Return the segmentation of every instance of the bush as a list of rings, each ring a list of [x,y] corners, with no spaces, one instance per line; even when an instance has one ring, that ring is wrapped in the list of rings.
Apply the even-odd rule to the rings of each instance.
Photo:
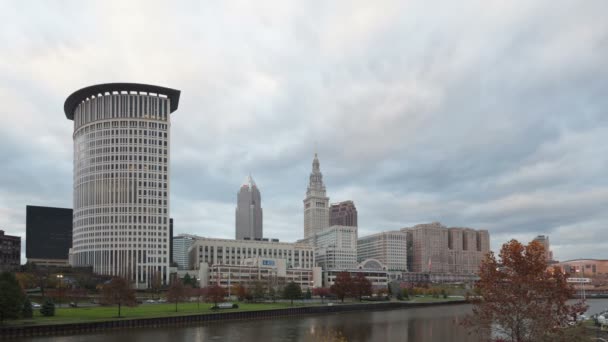
[[[33,308],[30,300],[29,297],[26,297],[23,303],[22,311],[21,312],[21,316],[24,318],[32,318],[33,316]]]
[[[239,307],[239,305],[235,303],[232,305],[233,310],[234,309],[238,309]]]
[[[42,306],[40,310],[40,313],[44,316],[48,317],[56,315],[55,314],[55,306],[53,302],[49,299],[46,299],[45,303]]]

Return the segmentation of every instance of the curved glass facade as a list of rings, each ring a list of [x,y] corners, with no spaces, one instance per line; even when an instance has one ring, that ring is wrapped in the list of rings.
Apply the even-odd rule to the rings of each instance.
[[[92,266],[95,273],[126,277],[142,288],[149,287],[151,281],[160,278],[164,284],[168,282],[170,257],[169,215],[170,99],[165,96],[138,92],[115,92],[90,96],[74,109],[74,149],[73,244],[70,257],[72,266]]]

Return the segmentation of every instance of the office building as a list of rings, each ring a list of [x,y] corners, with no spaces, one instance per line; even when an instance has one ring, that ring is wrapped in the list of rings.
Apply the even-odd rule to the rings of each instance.
[[[306,244],[314,248],[316,264],[324,270],[337,269],[352,269],[356,268],[357,262],[357,227],[341,226],[332,226],[316,233],[310,237],[297,242]]]
[[[152,85],[128,83],[111,83],[90,86],[79,90],[70,95],[65,102],[64,109],[66,117],[74,122],[73,240],[69,263],[74,266],[91,266],[96,274],[124,276],[139,288],[148,288],[152,277],[160,276],[164,284],[168,284],[170,257],[170,159],[171,123],[170,116],[178,107],[180,91]]]
[[[199,269],[201,263],[205,263],[210,266],[217,265],[242,265],[243,261],[247,259],[257,258],[272,259],[281,259],[286,260],[286,268],[311,268],[315,266],[314,254],[312,247],[306,244],[298,243],[286,243],[268,240],[237,240],[197,237],[189,249],[189,269]]]
[[[280,291],[288,282],[293,282],[299,285],[304,290],[322,286],[322,276],[321,269],[317,267],[300,268],[288,267],[287,259],[279,259],[255,257],[256,258],[244,259],[240,265],[228,265],[218,264],[210,265],[205,262],[200,264],[198,271],[198,277],[201,287],[213,285],[218,285],[230,290],[237,284],[247,287],[251,287],[255,282],[262,282],[266,288],[274,288],[275,291]]]
[[[475,230],[468,228],[448,228],[437,222],[427,224],[422,224],[409,228],[404,228],[400,231],[407,232],[408,248],[408,268],[411,272],[420,273],[438,273],[471,274],[477,273],[479,266],[485,255],[489,250],[489,234],[487,230]]]
[[[73,210],[68,208],[59,208],[27,205],[26,208],[26,233],[25,254],[28,263],[36,264],[40,266],[69,266],[69,251],[72,246],[72,238]]]
[[[402,231],[387,231],[358,238],[357,246],[357,258],[359,262],[369,259],[373,259],[377,260],[387,267],[391,271],[407,271],[407,233]]]
[[[17,269],[20,265],[21,249],[21,238],[18,236],[5,235],[4,231],[0,229],[0,271],[9,271]]]
[[[190,248],[194,242],[196,237],[191,235],[181,234],[174,237],[172,241],[172,245],[173,257],[172,261],[178,264],[178,270],[189,270],[189,256],[188,252]]]
[[[357,274],[363,274],[371,283],[373,289],[386,289],[390,278],[390,273],[387,269],[387,266],[374,259],[367,259],[352,268],[344,269],[332,269],[324,270],[323,275],[323,287],[331,287],[335,282],[337,275],[342,272],[348,272],[353,279],[359,275]]]
[[[569,273],[569,277],[579,278],[602,276],[604,277],[608,276],[608,259],[575,259],[573,260],[564,261],[550,266],[554,267],[553,266],[561,268],[563,272]]]
[[[329,199],[326,195],[326,189],[323,180],[323,176],[320,170],[320,165],[316,152],[315,154],[312,166],[312,171],[309,178],[309,184],[307,189],[306,196],[303,202],[304,206],[304,238],[310,238],[316,233],[323,230],[329,226]]]
[[[349,200],[334,204],[330,205],[330,226],[338,225],[343,226],[352,226],[357,227],[357,210],[354,204],[354,202]]]
[[[548,263],[552,263],[554,261],[553,257],[553,253],[550,248],[549,236],[545,235],[539,235],[532,240],[538,242],[544,247],[545,251],[545,256],[546,260]]]
[[[250,174],[243,183],[237,196],[237,206],[235,214],[235,229],[236,239],[243,239],[248,238],[252,240],[263,238],[263,213],[261,205],[261,194],[256,184]]]

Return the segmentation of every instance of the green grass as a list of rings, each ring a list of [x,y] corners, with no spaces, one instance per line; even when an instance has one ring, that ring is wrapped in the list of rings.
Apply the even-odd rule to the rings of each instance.
[[[200,302],[200,310],[195,302],[179,303],[177,313],[175,310],[175,304],[145,304],[134,307],[121,306],[121,319],[146,318],[177,316],[193,314],[205,314],[231,312],[255,311],[288,308],[291,307],[290,303],[239,303],[239,309],[223,309],[216,311],[210,309],[213,304]],[[14,321],[8,321],[8,325],[31,325],[54,324],[88,322],[114,320],[118,318],[118,310],[117,306],[97,306],[93,307],[69,308],[56,308],[55,316],[49,317],[42,316],[39,309],[34,309],[34,319],[22,319]],[[308,303],[304,304],[294,301],[293,307],[315,305]]]

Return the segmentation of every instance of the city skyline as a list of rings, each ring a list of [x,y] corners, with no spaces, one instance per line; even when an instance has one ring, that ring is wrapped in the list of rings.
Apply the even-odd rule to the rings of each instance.
[[[516,5],[449,4],[440,13],[392,1],[371,7],[324,5],[321,16],[315,6],[274,3],[234,11],[226,3],[212,9],[153,6],[107,2],[100,4],[75,3],[58,8],[45,2],[34,7],[19,3],[1,9],[7,14],[0,40],[6,48],[0,58],[0,85],[3,95],[3,124],[0,130],[0,156],[5,163],[0,181],[0,229],[25,241],[25,205],[72,207],[72,127],[61,117],[64,99],[74,90],[92,84],[126,81],[172,86],[187,94],[180,103],[179,119],[172,123],[171,214],[176,220],[175,232],[222,238],[234,237],[234,191],[243,175],[251,171],[264,187],[264,231],[267,236],[291,242],[302,238],[302,200],[310,171],[310,159],[316,149],[323,163],[324,181],[332,200],[353,200],[357,205],[359,236],[437,221],[448,224],[489,230],[494,252],[512,237],[526,243],[538,235],[549,235],[555,259],[608,258],[604,235],[608,220],[608,184],[605,176],[608,158],[604,141],[608,133],[607,100],[602,94],[608,85],[606,34],[608,25],[602,17],[608,4],[535,5],[523,2]],[[443,12],[469,14],[444,20]],[[173,29],[157,25],[161,20]],[[159,41],[167,45],[159,52]]]

